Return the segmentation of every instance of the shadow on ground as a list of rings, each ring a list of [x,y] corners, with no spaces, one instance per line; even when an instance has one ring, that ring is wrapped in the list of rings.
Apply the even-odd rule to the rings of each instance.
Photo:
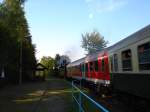
[[[0,112],[72,112],[72,106],[71,91],[71,87],[69,84],[69,83],[62,79],[52,78],[51,78],[43,82],[36,82],[14,86],[9,86],[4,88],[0,90]]]

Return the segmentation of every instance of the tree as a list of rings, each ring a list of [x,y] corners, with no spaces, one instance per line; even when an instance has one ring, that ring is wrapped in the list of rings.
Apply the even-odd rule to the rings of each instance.
[[[65,55],[61,55],[63,56],[60,56],[61,62],[59,63],[63,66],[64,66],[68,65],[71,61],[72,60],[68,57],[70,56]]]
[[[52,57],[48,56],[49,57],[43,56],[41,59],[40,63],[42,64],[50,70],[52,70],[54,66],[54,59]]]
[[[109,41],[105,41],[103,36],[98,32],[96,31],[92,31],[94,32],[88,33],[88,32],[84,34],[82,34],[82,43],[81,47],[85,49],[85,51],[89,52],[87,53],[89,54],[94,53],[98,51],[100,51],[107,46],[108,42]]]
[[[46,67],[47,69],[48,67],[48,71],[46,72],[46,76],[48,76],[50,74],[54,74],[54,70],[52,69],[54,69],[55,61],[52,57],[48,56],[43,56],[41,59],[40,63]]]
[[[60,59],[60,55],[58,54],[56,54],[55,59],[55,68],[58,68]]]
[[[23,4],[28,0],[19,0],[21,4]]]
[[[55,68],[63,67],[71,62],[70,58],[66,55],[61,55],[61,56],[58,54],[56,54],[55,59]]]
[[[70,58],[66,55],[61,55],[61,56],[58,54],[56,54],[55,59],[55,70],[54,68],[55,75],[62,77],[65,77],[66,75],[66,69],[67,63],[68,65],[71,61]]]
[[[26,17],[25,16],[24,7],[21,5],[27,0],[4,0],[0,5],[0,49],[3,55],[0,55],[0,70],[2,65],[5,68],[7,75],[8,80],[12,80],[18,82],[19,76],[19,71],[21,65],[22,67],[22,78],[25,79],[30,78],[30,77],[34,71],[35,65],[36,65],[35,50],[35,45],[32,44],[31,34],[30,33]],[[20,60],[21,58],[21,62]]]

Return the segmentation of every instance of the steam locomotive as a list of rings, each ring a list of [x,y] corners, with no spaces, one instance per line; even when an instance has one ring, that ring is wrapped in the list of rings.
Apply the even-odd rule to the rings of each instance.
[[[72,79],[81,80],[92,84],[95,85],[96,90],[103,91],[102,87],[103,88],[107,90],[113,90],[125,93],[141,98],[150,100],[150,87],[149,89],[150,83],[150,25],[149,25],[144,28],[138,31],[124,39],[113,45],[109,47],[102,50],[102,51],[91,54],[88,55],[67,65],[67,77]]]

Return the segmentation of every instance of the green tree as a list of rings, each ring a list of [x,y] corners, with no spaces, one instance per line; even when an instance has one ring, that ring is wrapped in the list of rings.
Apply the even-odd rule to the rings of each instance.
[[[89,52],[87,53],[89,54],[94,53],[98,51],[100,51],[107,46],[108,42],[109,41],[105,41],[103,36],[98,32],[96,31],[92,31],[94,32],[88,33],[88,32],[84,34],[82,34],[82,42],[81,47],[85,49],[85,51]]]
[[[59,65],[58,64],[60,60],[61,56],[58,54],[56,54],[55,59],[55,68],[58,68]]]
[[[45,57],[47,56],[43,56],[41,59],[40,63],[42,64],[50,70],[52,70],[54,66],[55,60],[51,57],[49,56]]]
[[[19,77],[19,70],[21,65],[22,67],[22,73],[23,79],[29,79],[34,71],[34,69],[36,64],[35,51],[35,45],[32,44],[31,34],[30,33],[27,21],[26,19],[23,5],[26,0],[4,0],[0,6],[0,36],[1,34],[0,42],[1,48],[0,46],[0,51],[3,52],[3,55],[0,55],[1,60],[0,61],[0,66],[2,66],[5,68],[8,80],[18,81]],[[20,62],[20,58],[21,56],[21,60]]]

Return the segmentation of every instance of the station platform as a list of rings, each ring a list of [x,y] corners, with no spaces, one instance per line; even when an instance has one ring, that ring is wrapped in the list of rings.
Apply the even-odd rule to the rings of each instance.
[[[48,79],[44,82],[36,82],[28,83],[20,85],[7,86],[1,89],[0,92],[0,112],[42,112],[73,112],[72,108],[73,104],[72,106],[71,86],[68,82],[62,79],[58,79],[58,78],[53,77]]]

